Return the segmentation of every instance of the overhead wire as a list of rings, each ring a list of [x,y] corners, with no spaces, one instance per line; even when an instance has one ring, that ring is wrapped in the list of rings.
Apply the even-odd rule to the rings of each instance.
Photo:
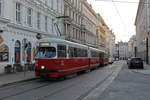
[[[122,3],[126,3],[130,4],[128,3],[133,4],[140,4],[138,3],[143,4],[145,5],[146,4],[150,4],[150,3],[143,2],[139,2],[129,1],[124,1],[112,0],[94,0],[97,1],[110,2]]]
[[[126,26],[122,17],[115,3],[113,1],[115,0],[112,0],[113,4],[114,7],[117,13],[120,18],[121,22],[124,27],[124,31],[125,29],[127,32],[126,27]]]
[[[122,1],[110,0],[94,0],[97,1],[101,1],[108,2],[112,2],[125,3],[140,3],[138,2],[126,1]]]

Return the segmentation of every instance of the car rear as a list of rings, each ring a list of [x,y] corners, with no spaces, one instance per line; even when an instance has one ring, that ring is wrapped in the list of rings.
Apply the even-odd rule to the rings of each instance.
[[[143,62],[141,58],[132,58],[130,61],[129,68],[138,68],[143,69]]]

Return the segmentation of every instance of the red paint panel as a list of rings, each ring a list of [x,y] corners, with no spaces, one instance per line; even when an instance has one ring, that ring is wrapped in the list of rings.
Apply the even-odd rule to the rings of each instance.
[[[90,68],[95,68],[99,66],[100,66],[100,62],[99,59],[95,58],[91,58],[90,61]]]
[[[77,72],[85,70],[88,70],[89,68],[89,60],[88,58],[84,59],[86,58],[80,58],[78,59],[36,59],[36,64],[37,62],[36,66],[36,70],[41,70],[41,66],[46,66],[46,70],[57,70],[59,71],[58,76],[61,76],[74,73]],[[56,78],[56,75],[52,75],[56,73],[50,73],[50,76],[55,76]]]

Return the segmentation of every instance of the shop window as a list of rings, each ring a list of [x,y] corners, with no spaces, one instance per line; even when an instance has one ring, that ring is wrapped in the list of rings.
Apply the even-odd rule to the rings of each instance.
[[[0,62],[5,62],[9,61],[9,50],[8,46],[4,44],[5,45],[0,46]]]

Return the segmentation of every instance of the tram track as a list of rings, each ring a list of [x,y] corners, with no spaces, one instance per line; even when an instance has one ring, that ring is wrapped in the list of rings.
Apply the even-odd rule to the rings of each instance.
[[[1,95],[0,100],[4,100],[6,99],[11,100],[10,98],[18,98],[18,96],[25,96],[25,95],[30,93],[30,92],[32,93],[33,91],[46,90],[44,89],[48,88],[50,89],[45,91],[46,94],[42,95],[39,95],[38,97],[36,96],[37,95],[31,97],[35,97],[37,98],[33,100],[43,100],[47,99],[46,100],[51,97],[56,96],[62,93],[65,93],[65,89],[67,91],[69,89],[73,87],[77,87],[78,85],[76,84],[81,82],[79,81],[81,81],[79,77],[78,78],[74,77],[76,78],[68,79],[63,81],[55,82],[57,81],[53,82],[55,81],[49,81],[48,83],[42,82],[38,82],[39,80],[40,79],[29,82],[26,82],[21,84],[9,86],[5,88],[0,88],[0,93],[2,96]],[[83,93],[80,94],[82,95],[78,95],[80,96],[74,99],[75,100],[81,100],[83,99],[95,89],[100,86],[100,85],[104,83],[104,81],[105,81],[113,75],[114,72],[115,74],[115,70],[111,71],[105,75],[103,79],[95,84],[95,85],[91,87]],[[26,86],[28,87],[22,90],[16,91],[14,92],[16,93],[9,94],[4,96],[1,94],[1,90],[19,88],[20,90],[20,86],[22,89],[22,87],[26,87]],[[86,74],[85,74],[81,77],[84,78],[88,79]],[[101,71],[104,70],[103,67]],[[12,100],[17,100],[18,99],[14,99]],[[73,80],[75,79],[75,83]],[[55,88],[53,88],[54,86],[55,84]],[[39,84],[34,84],[37,83]],[[82,84],[84,84],[83,82]],[[13,91],[12,89],[11,91]],[[43,84],[44,83],[46,84]]]
[[[40,81],[40,79],[36,79],[34,80],[27,81],[21,82],[13,83],[5,85],[0,86],[0,91],[2,91],[8,89],[15,88],[19,86],[23,86],[28,85],[34,83],[38,81]]]
[[[29,89],[28,89],[21,91],[17,91],[17,93],[8,94],[8,95],[1,97],[0,95],[0,100],[4,100],[9,98],[17,96],[28,92],[33,91],[37,89],[43,88],[51,85],[55,85],[52,83],[58,83],[56,82],[61,83],[57,81],[47,81],[49,82],[43,85],[38,86],[31,88],[29,88],[29,85],[33,85],[34,87],[34,83],[38,81],[40,81],[40,79],[39,79],[35,81],[31,81],[31,83],[26,82],[22,84],[18,83],[20,84],[15,84],[15,86],[13,85],[11,85],[7,87],[0,88],[0,93],[1,95],[1,91],[8,89],[11,90],[9,89],[13,89],[18,88],[16,89],[23,87],[25,87],[27,85]],[[53,95],[59,92],[60,91],[66,90],[65,89],[73,86],[73,84],[70,84],[74,82],[71,82],[69,85],[70,86],[67,86],[57,90],[58,91],[55,91],[52,93],[48,95],[41,97],[43,98],[44,97],[45,98],[49,96]],[[71,80],[69,79],[67,80],[65,80],[67,81]],[[65,82],[65,81],[61,81],[61,82]]]
[[[16,93],[10,94],[12,95],[8,95],[1,97],[0,96],[0,100],[2,100],[13,97],[19,95],[24,94],[22,93],[27,93],[27,92],[41,88],[51,85],[53,84],[47,83],[39,86],[38,86],[28,89],[21,91],[20,91]],[[26,85],[30,85],[28,84],[23,84],[25,85],[20,87],[24,87]],[[16,86],[17,88],[19,87],[17,86]],[[34,84],[33,85],[34,87]],[[13,86],[13,88],[14,88],[14,87]]]
[[[100,88],[103,90],[97,92],[101,92],[100,95],[105,89],[104,88],[108,86],[117,76],[124,65],[118,69],[112,70],[112,71],[108,76],[98,83],[93,87],[89,90],[80,96],[76,99],[74,100],[87,100],[85,98],[96,89],[102,87]],[[109,83],[106,83],[107,82]],[[105,85],[107,86],[104,86]],[[102,89],[102,88],[103,88],[104,89]]]
[[[38,98],[37,100],[44,100],[50,97],[51,96],[57,95],[57,94],[62,92],[65,91],[65,90],[70,88],[78,84],[75,83],[70,85],[57,90],[49,94]],[[111,77],[114,72],[111,72],[110,74],[105,77],[107,78],[105,78],[101,81],[95,85],[95,86],[90,89],[85,93],[81,95],[81,96],[74,100],[81,100],[94,90],[94,89],[98,87],[106,80]]]
[[[109,78],[113,75],[114,72],[113,72],[108,75],[108,76],[98,83],[93,87],[83,94],[76,99],[77,100],[82,100],[83,99],[94,90],[98,87]]]

